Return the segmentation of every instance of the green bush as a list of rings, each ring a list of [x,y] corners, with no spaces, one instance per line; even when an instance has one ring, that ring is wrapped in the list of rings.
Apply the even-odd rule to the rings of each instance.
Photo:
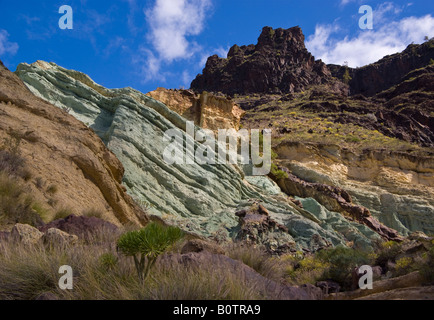
[[[170,226],[166,227],[153,221],[144,228],[138,231],[127,232],[120,237],[117,243],[118,248],[124,255],[133,257],[138,276],[141,281],[145,280],[158,257],[181,239],[184,235],[182,231],[179,228]]]
[[[110,252],[102,254],[99,258],[99,263],[102,269],[102,270],[107,271],[114,269],[118,263],[118,258],[112,253]]]
[[[428,252],[425,253],[423,261],[418,267],[420,273],[423,277],[425,280],[427,284],[434,284],[434,245],[433,245]]]
[[[53,185],[51,185],[47,188],[47,192],[51,194],[53,194],[57,193],[58,189],[57,186],[52,184]]]
[[[319,280],[323,279],[330,267],[329,263],[322,260],[315,256],[307,256],[300,259],[296,259],[297,262],[292,267],[287,269],[287,280],[290,284],[294,285],[307,284],[315,284]]]
[[[276,166],[278,165],[272,164],[271,167],[271,173],[274,177],[276,180],[285,179],[289,177],[287,173],[285,171],[281,170]]]
[[[337,282],[345,289],[350,289],[352,281],[352,273],[355,267],[358,267],[362,265],[370,265],[372,261],[371,260],[368,253],[350,248],[341,246],[330,249],[322,250],[317,253],[317,258],[318,258],[330,264],[330,268],[324,273],[324,279],[330,279]]]
[[[402,257],[396,261],[395,272],[397,273],[394,275],[398,276],[407,274],[413,269],[413,265],[412,265],[414,261],[413,260],[411,257]]]
[[[216,264],[206,258],[199,264],[189,264],[188,268],[182,260],[174,259],[158,259],[147,280],[147,285],[143,286],[137,277],[133,261],[129,258],[122,255],[117,256],[112,245],[118,240],[113,233],[108,233],[104,241],[80,242],[67,250],[55,247],[49,250],[42,244],[30,247],[20,242],[11,241],[7,242],[0,242],[0,300],[32,300],[44,293],[51,293],[61,300],[240,300],[279,299],[279,292],[267,292],[267,284],[259,279],[250,279],[243,270],[233,269],[230,264]],[[60,275],[58,271],[60,265],[71,265],[74,275],[73,290],[61,290],[58,285]]]
[[[395,261],[395,257],[401,252],[401,246],[399,243],[392,241],[386,241],[388,242],[384,242],[379,246],[378,251],[378,256],[376,259],[375,263],[380,266],[384,269],[387,269],[387,263],[389,260],[393,262]]]

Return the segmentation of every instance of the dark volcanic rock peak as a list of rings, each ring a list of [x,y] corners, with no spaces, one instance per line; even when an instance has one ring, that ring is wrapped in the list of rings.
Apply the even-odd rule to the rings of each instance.
[[[256,45],[241,46],[235,45],[230,49],[227,58],[221,58],[216,55],[209,57],[202,75],[198,75],[191,85],[192,90],[222,92],[226,94],[269,93],[289,93],[303,91],[308,85],[326,83],[332,80],[331,74],[324,63],[320,60],[316,61],[306,48],[304,42],[305,38],[300,27],[295,27],[288,29],[274,29],[270,27],[264,27]]]

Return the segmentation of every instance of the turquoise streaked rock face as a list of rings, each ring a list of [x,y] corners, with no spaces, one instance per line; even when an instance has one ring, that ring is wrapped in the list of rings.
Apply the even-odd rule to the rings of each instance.
[[[238,220],[234,213],[258,200],[269,210],[271,217],[289,229],[289,234],[282,238],[286,241],[294,240],[298,248],[315,249],[318,240],[335,245],[353,241],[356,246],[368,247],[378,236],[369,229],[346,220],[339,214],[328,211],[312,199],[301,199],[306,209],[301,209],[295,205],[282,193],[277,185],[266,177],[245,177],[241,168],[234,165],[168,165],[163,158],[163,152],[167,144],[163,140],[164,132],[170,129],[178,128],[185,132],[186,120],[163,104],[131,88],[117,89],[107,89],[96,84],[86,75],[76,71],[68,70],[54,64],[39,61],[31,65],[25,64],[19,65],[16,72],[34,94],[69,112],[94,130],[104,142],[116,155],[125,167],[124,184],[128,191],[137,201],[147,205],[150,213],[178,225],[187,230],[205,236],[229,238],[237,234]],[[279,243],[279,234],[270,234],[270,238]]]

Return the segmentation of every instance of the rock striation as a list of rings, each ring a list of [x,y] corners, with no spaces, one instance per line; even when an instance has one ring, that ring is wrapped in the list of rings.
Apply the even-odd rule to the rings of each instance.
[[[172,90],[161,88],[145,94],[163,103],[172,110],[183,116],[186,119],[194,122],[197,126],[215,131],[219,129],[234,129],[239,130],[241,117],[245,112],[231,100],[221,96],[217,96],[210,93],[205,92],[197,94],[190,90]]]
[[[270,248],[281,248],[285,243],[296,250],[314,251],[329,245],[346,244],[352,240],[356,246],[368,247],[381,237],[367,227],[347,220],[341,214],[328,211],[326,216],[316,213],[326,209],[313,199],[301,199],[304,205],[310,203],[317,208],[311,212],[301,208],[282,192],[278,186],[266,177],[247,177],[240,166],[234,165],[167,164],[162,157],[167,144],[164,140],[164,133],[170,129],[179,129],[185,132],[187,119],[181,116],[162,103],[131,88],[117,89],[106,89],[93,82],[89,77],[79,72],[65,69],[52,63],[38,62],[32,65],[24,64],[19,65],[16,72],[34,94],[67,111],[92,128],[122,163],[125,168],[123,183],[129,194],[146,207],[149,214],[179,226],[189,232],[219,240],[235,239],[242,229],[237,212],[248,210],[257,203],[263,206],[269,214],[268,227],[256,225],[264,231],[260,238],[260,242],[270,244]],[[251,229],[255,223],[248,226],[249,232],[256,232]],[[195,142],[196,150],[199,145]]]
[[[132,199],[126,192],[121,183],[124,173],[124,169],[121,163],[94,132],[72,116],[44,100],[37,97],[27,88],[17,75],[9,71],[0,62],[0,147],[13,154],[24,162],[27,171],[26,178],[22,180],[24,190],[28,190],[37,205],[33,209],[46,219],[51,219],[58,211],[67,209],[79,214],[92,209],[99,211],[106,220],[118,225],[130,222],[140,225],[148,221],[142,209],[134,203]],[[13,142],[12,151],[8,144],[2,145],[9,140]]]
[[[197,76],[191,84],[191,89],[200,92],[204,91],[219,92],[230,95],[238,94],[261,93],[279,94],[303,91],[306,87],[316,84],[332,83],[334,81],[326,65],[320,60],[315,60],[306,48],[304,42],[305,38],[300,27],[295,27],[288,29],[274,29],[270,27],[264,27],[256,45],[241,46],[235,45],[230,49],[227,58],[221,58],[216,55],[209,57],[202,74]]]
[[[360,205],[383,224],[398,231],[402,235],[407,235],[414,231],[422,231],[431,235],[434,231],[433,219],[434,215],[434,161],[432,157],[412,155],[401,152],[394,152],[382,150],[367,150],[360,155],[350,150],[346,150],[334,145],[320,145],[293,143],[282,143],[276,149],[281,159],[281,164],[290,170],[292,179],[280,182],[282,189],[286,190],[288,194],[303,197],[309,196],[313,197],[330,210],[347,213],[356,219],[363,216]]]

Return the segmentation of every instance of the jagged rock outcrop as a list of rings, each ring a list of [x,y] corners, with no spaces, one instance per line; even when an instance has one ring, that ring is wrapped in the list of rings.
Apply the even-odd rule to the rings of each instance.
[[[234,129],[238,130],[240,126],[240,119],[245,112],[236,105],[233,101],[223,97],[204,92],[199,95],[190,90],[172,90],[161,88],[145,94],[163,103],[172,110],[183,116],[186,119],[194,122],[197,126],[215,131],[219,129]]]
[[[17,75],[12,73],[0,63],[0,141],[14,141],[14,147],[10,150],[6,148],[8,152],[15,153],[26,164],[27,176],[22,182],[24,187],[38,204],[38,213],[46,215],[45,219],[53,218],[56,212],[66,208],[78,214],[94,209],[99,210],[104,218],[118,225],[129,222],[140,225],[147,222],[147,218],[142,210],[134,203],[121,184],[124,169],[121,163],[115,156],[103,143],[94,132],[72,116],[31,93]],[[44,83],[39,83],[40,88]]]
[[[271,219],[288,230],[281,238],[278,233],[273,234],[291,244],[295,243],[297,250],[315,251],[326,243],[334,245],[343,244],[352,241],[363,247],[368,247],[380,237],[367,227],[348,221],[338,213],[331,213],[335,218],[324,221],[295,204],[267,177],[247,177],[238,165],[230,165],[168,164],[164,161],[163,154],[168,142],[164,140],[164,133],[170,129],[179,129],[184,139],[187,120],[156,100],[130,88],[109,90],[98,85],[87,76],[79,72],[68,70],[51,63],[39,62],[32,65],[20,64],[16,72],[32,92],[62,109],[65,109],[92,128],[125,166],[123,181],[129,194],[146,207],[150,214],[163,218],[166,222],[176,224],[185,230],[208,237],[225,240],[236,237],[240,229],[238,218],[234,213],[249,208],[255,203],[259,203],[267,209]],[[312,199],[308,199],[307,202],[316,204],[320,208],[324,208]],[[199,148],[199,143],[195,142],[195,149]]]
[[[351,79],[349,83],[350,89],[350,94],[354,95],[359,94],[366,96],[372,96],[390,88],[402,82],[404,77],[409,73],[414,70],[425,67],[430,64],[434,56],[434,39],[420,45],[410,44],[403,52],[387,56],[375,63],[358,68],[348,68],[344,66],[332,65],[327,65],[333,76],[339,79],[343,79],[343,76],[347,68]]]
[[[386,240],[398,241],[402,240],[397,231],[379,223],[378,220],[373,217],[367,208],[354,204],[350,195],[346,191],[339,187],[318,183],[310,183],[298,178],[294,175],[286,168],[280,168],[287,174],[287,178],[281,178],[277,180],[283,191],[290,195],[306,198],[310,197],[317,200],[328,209],[336,212],[340,212],[350,219],[366,226],[373,230]]]
[[[250,208],[241,210],[235,213],[239,219],[240,229],[236,237],[236,239],[244,242],[263,245],[267,250],[269,252],[273,254],[283,254],[297,251],[296,250],[296,245],[293,239],[288,235],[288,229],[271,218],[267,209],[259,203],[255,203]]]
[[[302,91],[308,86],[316,84],[333,83],[330,72],[322,61],[314,59],[305,47],[303,34],[301,28],[295,27],[288,29],[274,29],[270,27],[264,27],[256,45],[241,46],[235,45],[230,49],[227,58],[220,58],[216,55],[209,57],[202,75],[198,75],[191,85],[191,89],[201,92],[205,91],[220,92],[231,95],[236,94],[263,93],[288,93]]]

